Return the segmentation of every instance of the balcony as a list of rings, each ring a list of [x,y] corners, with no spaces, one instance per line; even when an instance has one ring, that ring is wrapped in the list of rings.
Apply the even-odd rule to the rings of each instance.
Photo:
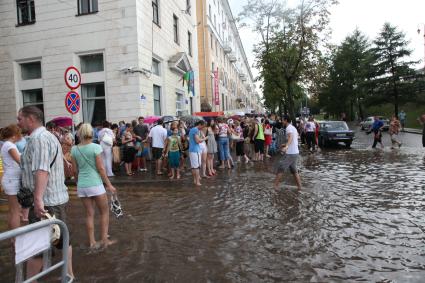
[[[224,45],[223,49],[225,54],[228,54],[232,52],[232,48],[229,42],[225,42]]]
[[[232,53],[229,55],[229,59],[231,63],[233,63],[237,61],[237,60],[236,56]]]

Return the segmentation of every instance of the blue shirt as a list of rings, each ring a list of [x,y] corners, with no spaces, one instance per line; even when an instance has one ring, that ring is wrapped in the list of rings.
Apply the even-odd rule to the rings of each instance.
[[[372,130],[374,131],[378,131],[380,128],[384,126],[384,125],[383,121],[379,120],[375,120],[372,126]]]
[[[16,146],[18,150],[21,154],[24,152],[26,144],[27,144],[26,138],[24,137],[22,137],[21,140],[20,139],[17,143],[16,141]]]
[[[195,137],[197,136],[195,135],[199,135],[199,129],[196,127],[194,127],[190,130],[189,135],[189,152],[201,152],[200,146],[199,145],[196,141]]]

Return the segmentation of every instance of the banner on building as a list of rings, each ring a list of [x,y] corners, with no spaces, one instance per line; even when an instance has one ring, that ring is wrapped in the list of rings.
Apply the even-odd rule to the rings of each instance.
[[[188,93],[192,95],[193,96],[195,96],[195,83],[194,72],[192,71],[188,71],[190,72],[186,72],[183,76],[183,87],[186,81],[188,89]]]
[[[219,87],[219,74],[218,67],[214,72],[214,104],[219,106],[220,104]]]

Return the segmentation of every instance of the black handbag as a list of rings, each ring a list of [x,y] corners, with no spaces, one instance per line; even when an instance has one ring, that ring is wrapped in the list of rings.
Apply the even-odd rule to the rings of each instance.
[[[21,186],[17,194],[17,199],[20,205],[24,208],[28,208],[32,207],[34,201],[33,192],[29,189]]]
[[[29,208],[33,206],[34,200],[33,192],[28,188],[24,187],[23,188],[22,184],[17,194],[17,199],[20,205],[24,208]],[[50,167],[51,169],[56,160],[58,152],[58,147],[54,158],[50,165]]]

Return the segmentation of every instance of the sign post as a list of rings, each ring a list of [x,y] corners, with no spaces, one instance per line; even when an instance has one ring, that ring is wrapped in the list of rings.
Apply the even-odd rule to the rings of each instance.
[[[74,115],[79,112],[81,103],[79,94],[75,90],[79,88],[81,84],[81,75],[78,69],[74,66],[70,66],[65,70],[64,78],[66,85],[71,91],[66,94],[65,101],[65,106],[67,110],[72,116],[72,129],[73,135],[75,135],[74,120]]]

